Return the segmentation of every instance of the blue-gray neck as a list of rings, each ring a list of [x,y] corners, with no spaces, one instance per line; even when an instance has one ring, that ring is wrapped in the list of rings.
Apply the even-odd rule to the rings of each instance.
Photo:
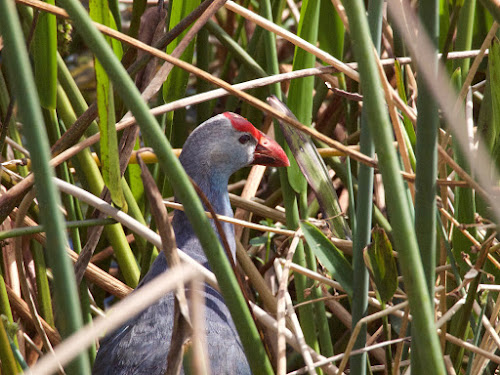
[[[187,173],[195,181],[206,196],[216,213],[225,216],[233,217],[233,212],[230,204],[227,186],[229,177],[225,174],[215,173],[212,168],[211,173],[206,173],[209,169],[199,165],[196,167],[190,163],[183,163]],[[172,224],[176,235],[177,246],[206,267],[210,269],[206,256],[186,215],[183,211],[175,211]],[[228,242],[234,260],[235,258],[235,250],[234,225],[220,221]],[[218,235],[214,221],[210,219],[212,227]]]

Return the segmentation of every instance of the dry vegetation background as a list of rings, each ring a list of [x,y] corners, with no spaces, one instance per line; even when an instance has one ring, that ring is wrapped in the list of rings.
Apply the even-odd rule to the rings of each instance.
[[[23,372],[89,374],[101,335],[180,283],[218,282],[242,337],[254,374],[279,373],[496,374],[500,364],[499,242],[496,229],[500,211],[497,167],[500,153],[500,47],[497,36],[500,7],[493,1],[305,0],[212,0],[174,0],[164,5],[144,1],[92,0],[83,6],[76,1],[5,0],[0,2],[0,150],[1,154],[0,227],[0,360],[3,375]],[[274,135],[295,162],[288,169],[250,168],[234,174],[229,188],[236,219],[240,286],[226,261],[212,273],[200,270],[186,258],[153,286],[119,303],[138,283],[163,245],[159,235],[165,229],[155,213],[165,203],[170,213],[180,207],[171,201],[174,189],[212,257],[224,257],[191,185],[175,158],[194,126],[222,111],[240,112],[261,130]],[[151,198],[152,191],[160,191],[166,202]],[[141,155],[146,164],[138,163],[137,149],[148,147]],[[148,169],[153,178],[145,179],[140,172]],[[203,301],[193,301],[195,315]],[[241,286],[251,303],[244,303]]]

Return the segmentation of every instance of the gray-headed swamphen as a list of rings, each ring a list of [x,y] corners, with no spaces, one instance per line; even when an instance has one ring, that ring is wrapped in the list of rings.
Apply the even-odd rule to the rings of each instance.
[[[209,119],[194,130],[187,140],[180,156],[180,161],[187,173],[200,187],[218,214],[233,216],[227,189],[229,177],[239,169],[252,164],[258,164],[270,166],[288,166],[289,162],[284,152],[278,144],[259,131],[250,122],[236,114],[227,112]],[[169,293],[141,313],[107,336],[102,340],[93,369],[93,375],[132,375],[136,374],[161,375],[165,373],[173,323],[174,301],[173,293]],[[220,293],[206,284],[205,289],[206,312],[205,319],[209,362],[213,374],[247,375],[251,372],[238,335],[228,309]],[[176,210],[172,223],[178,247],[209,269],[206,256],[184,212]],[[154,262],[150,270],[142,281],[139,287],[167,269],[166,260],[162,252]],[[234,226],[228,223],[222,223],[233,257],[235,257]]]

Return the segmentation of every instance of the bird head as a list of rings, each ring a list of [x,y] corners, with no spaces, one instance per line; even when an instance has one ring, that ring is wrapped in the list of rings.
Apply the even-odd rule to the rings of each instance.
[[[289,161],[283,149],[273,140],[257,129],[247,120],[241,116],[230,112],[226,112],[209,119],[195,129],[188,138],[184,146],[181,156],[181,162],[190,175],[201,173],[205,170],[213,174],[220,174],[228,177],[239,169],[249,165],[282,166],[289,166]]]
[[[245,149],[245,145],[248,144],[247,148],[251,151],[253,149],[253,160],[248,164],[258,165],[282,167],[291,165],[285,153],[279,144],[257,129],[247,120],[241,116],[231,112],[226,112],[222,115],[229,120],[232,126],[236,131],[236,136],[238,137],[238,141]]]

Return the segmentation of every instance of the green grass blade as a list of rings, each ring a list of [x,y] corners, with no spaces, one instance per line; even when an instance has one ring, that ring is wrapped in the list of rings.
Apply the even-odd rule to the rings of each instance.
[[[324,216],[329,224],[330,228],[336,237],[343,238],[347,238],[351,235],[350,230],[343,216],[336,192],[331,181],[325,164],[323,160],[320,156],[314,144],[309,137],[283,121],[279,121],[282,131],[302,173],[314,192],[322,209]],[[281,102],[276,97],[272,97],[267,100],[273,107],[280,110],[289,116],[295,118],[292,112]]]
[[[437,153],[439,120],[437,104],[420,75],[417,79],[419,94],[417,101],[418,116],[417,123],[416,161],[415,202],[415,231],[417,236],[420,252],[432,305],[434,294],[436,255],[436,199],[437,187],[436,183],[437,175]],[[438,42],[438,29],[439,23],[438,0],[424,0],[419,10],[422,24],[436,47]],[[437,76],[437,50],[432,58],[428,62]]]
[[[484,123],[484,127],[481,132],[484,136],[484,140],[489,144],[492,157],[496,162],[496,166],[498,167],[500,160],[500,143],[498,136],[500,133],[500,57],[500,43],[496,38],[490,47],[488,71],[489,75],[488,86],[491,109],[490,116]]]
[[[287,101],[287,105],[301,123],[310,127],[312,120],[314,76],[291,80]],[[309,0],[305,0],[302,4],[299,26],[297,34],[303,39],[312,43],[316,43],[318,36],[319,12],[319,1]],[[293,157],[288,171],[290,182],[295,191],[299,192],[305,192],[307,185],[300,170]],[[297,47],[296,46],[293,62],[293,70],[314,67],[315,60],[315,56]]]
[[[406,114],[403,114],[403,122],[405,129],[405,135],[408,140],[407,145],[409,153],[410,159],[412,162],[412,167],[415,168],[415,157],[413,151],[416,144],[416,137],[415,130],[411,121]],[[397,61],[395,61],[395,74],[398,93],[401,98],[406,104],[408,103],[407,98],[403,76],[403,70],[401,64]]]
[[[474,27],[474,20],[476,5],[476,0],[465,0],[461,8],[457,26],[455,42],[455,51],[465,51],[471,49]],[[463,81],[469,72],[470,59],[461,59],[455,61],[454,68],[460,67],[462,72]]]
[[[163,99],[167,103],[178,99],[184,97],[189,77],[189,73],[178,67],[174,66],[163,85]],[[176,126],[175,123],[185,123],[186,112],[185,109],[180,109],[175,112],[170,112],[166,114],[165,119],[170,141],[176,147],[180,147],[189,134],[189,128],[186,126]],[[200,4],[200,0],[174,0],[169,3],[168,24],[170,30],[174,27],[193,10]],[[196,37],[194,37],[184,50],[180,57],[181,60],[191,63],[194,55],[195,41]],[[166,53],[171,54],[188,32],[190,28],[187,28],[175,39],[167,46]],[[162,191],[165,192],[165,187]]]
[[[475,203],[474,192],[472,189],[464,187],[457,187],[455,190],[454,206],[455,210],[455,217],[460,224],[470,224],[475,222]],[[465,261],[462,254],[467,254],[472,256],[471,260],[474,264],[476,258],[476,254],[472,254],[470,250],[472,243],[459,229],[454,227],[452,235],[453,253],[458,261],[461,276],[463,277],[470,267]],[[464,153],[457,143],[453,143],[453,148],[455,161],[466,171],[470,174],[470,169]],[[457,68],[451,77],[456,87],[461,87],[461,69]],[[467,230],[475,237],[476,232],[476,228],[472,227]],[[467,128],[462,130],[466,132]]]
[[[77,116],[81,116],[88,108],[87,103],[84,98],[62,57],[58,54],[57,58],[58,68],[58,78],[60,85],[64,91],[74,111]],[[99,130],[96,120],[95,122],[94,120],[88,128],[87,132],[94,134],[98,132]],[[96,145],[96,150],[99,151],[98,145]],[[60,95],[58,92],[58,100],[60,100]]]
[[[383,229],[379,227],[375,227],[372,232],[372,244],[365,249],[365,257],[366,261],[369,266],[374,282],[377,287],[377,291],[380,299],[383,303],[389,302],[392,298],[397,289],[398,283],[398,275],[396,261],[393,252],[392,245],[387,235]]]
[[[111,194],[111,198],[114,204],[121,208],[126,212],[127,206],[121,187],[121,177],[119,161],[118,139],[115,127],[116,122],[114,101],[113,88],[106,73],[96,57],[95,65],[97,92],[97,103],[100,122],[101,138],[100,143],[101,159],[103,178]],[[112,16],[108,6],[108,0],[90,0],[89,4],[90,16],[93,20],[107,26],[112,26]],[[108,40],[111,46],[111,41]]]
[[[53,302],[50,293],[50,287],[47,276],[47,269],[42,247],[33,240],[32,247],[32,255],[34,260],[36,276],[36,282],[38,293],[38,304],[40,309],[40,313],[44,320],[52,326],[55,326],[54,322],[53,309],[52,311]]]
[[[412,215],[409,209],[403,181],[399,172],[400,169],[396,153],[392,145],[393,139],[392,127],[389,123],[381,88],[381,84],[376,65],[373,59],[373,47],[363,2],[359,0],[352,0],[344,3],[350,27],[354,50],[361,78],[361,84],[364,96],[364,101],[363,105],[370,114],[370,127],[379,159],[379,166],[382,176],[387,199],[387,205],[392,226],[395,245],[399,253],[399,258],[413,319],[413,324],[417,327],[418,336],[415,337],[417,344],[421,343],[421,360],[427,365],[429,374],[445,374],[445,370],[439,342],[434,325],[434,314],[428,292],[413,225]]]
[[[353,270],[351,265],[345,258],[342,252],[316,227],[312,224],[307,222],[301,222],[301,228],[304,234],[305,239],[321,263],[335,278],[342,286],[350,297],[352,297]]]
[[[140,207],[142,212],[144,212],[144,186],[140,177],[140,167],[135,164],[129,164],[127,167],[127,181],[134,198],[134,199]],[[138,138],[134,147],[134,152],[138,150],[141,146]]]
[[[0,268],[0,316],[4,316],[4,325],[6,320],[9,324],[14,322],[12,311],[9,300],[5,282],[4,273],[1,266]],[[18,342],[16,337],[14,337],[14,344],[18,347]]]
[[[211,60],[211,51],[209,41],[209,33],[205,26],[198,32],[196,43],[196,51],[197,67],[208,72],[209,68],[209,63]],[[211,108],[215,101],[207,101],[197,105],[197,123],[201,124],[209,118],[210,118],[212,112]],[[210,87],[210,83],[198,78],[196,82],[196,89],[197,93],[200,93],[208,91]]]
[[[138,285],[140,273],[138,266],[127,240],[123,228],[120,224],[115,224],[104,227],[104,232],[114,250],[119,265],[125,281],[129,286],[134,287]],[[85,187],[96,196],[100,195],[105,185],[101,173],[94,160],[89,149],[84,149],[73,160],[74,165],[77,172],[80,176],[80,180]],[[66,96],[62,90],[60,90],[58,102],[58,112],[61,116],[62,121],[66,124],[73,124],[76,120],[76,116]]]
[[[122,29],[121,23],[121,19],[119,5],[119,1],[117,0],[109,0],[108,2],[108,6],[113,19],[114,27],[117,31]]]
[[[353,280],[352,321],[353,327],[367,314],[368,304],[369,276],[363,257],[363,250],[369,244],[372,224],[373,208],[373,190],[374,170],[361,163],[358,175],[359,180],[356,200],[357,204],[355,221],[356,225],[353,241],[353,269],[355,270]],[[369,4],[368,17],[371,38],[376,49],[380,54],[381,29],[383,2],[376,0],[371,0]],[[373,157],[375,151],[371,131],[368,123],[369,117],[367,109],[363,107],[361,117],[360,151],[369,156]],[[350,361],[353,373],[357,375],[365,375],[367,366],[367,353],[351,357]],[[363,348],[366,344],[366,338],[367,328],[364,324],[355,343],[355,348]]]
[[[41,213],[50,213],[50,217],[46,215],[41,216],[42,222],[46,229],[47,245],[51,251],[50,261],[55,279],[55,287],[56,306],[58,310],[58,326],[63,337],[67,337],[82,326],[82,318],[78,298],[78,293],[72,267],[66,253],[67,240],[65,234],[62,214],[59,209],[60,201],[56,188],[52,181],[53,171],[49,164],[49,147],[46,135],[42,128],[43,118],[40,110],[34,82],[20,24],[14,2],[0,2],[0,30],[5,42],[3,58],[7,67],[11,82],[17,82],[12,88],[19,106],[19,114],[24,126],[24,134],[31,155],[36,155],[32,160],[32,167],[35,177],[35,183]],[[68,367],[68,372],[74,374],[88,374],[90,370],[88,361],[85,355],[79,355]]]
[[[169,102],[180,98],[184,95],[189,77],[189,73],[175,66],[172,70],[163,86],[163,94],[165,102]],[[200,0],[173,0],[170,5],[169,24],[169,30],[171,29],[196,8],[200,4]],[[191,62],[193,58],[195,43],[193,39],[180,57],[184,61]],[[167,46],[166,53],[171,54],[189,30],[189,28],[183,32],[171,43]]]
[[[56,16],[42,11],[39,15],[32,45],[34,65],[35,82],[38,90],[40,103],[45,109],[55,109],[56,105],[57,91],[57,25]],[[50,0],[46,2],[54,6],[55,0]]]
[[[449,4],[448,0],[439,0],[439,31],[440,29],[439,38],[439,50],[442,50],[445,45],[445,43],[447,36],[446,32],[449,28],[450,19],[449,8]]]
[[[2,373],[7,374],[14,374],[18,373],[17,364],[13,354],[3,320],[0,316],[0,358]]]
[[[137,37],[140,25],[141,19],[141,17],[145,10],[147,6],[147,0],[134,0],[133,3],[131,20],[129,30],[129,35],[133,37]]]
[[[320,9],[319,30],[322,30],[318,34],[319,45],[323,50],[328,52],[333,56],[339,59],[342,58],[344,47],[344,37],[345,31],[344,26],[335,10],[331,1],[325,0],[321,0]]]
[[[276,36],[272,32],[265,30],[263,34],[263,39],[264,47],[267,52],[265,55],[265,63],[266,71],[270,74],[274,75],[279,73],[279,62],[277,54],[276,45]],[[272,11],[271,4],[270,0],[262,0],[260,6],[261,15],[270,21],[273,21],[272,16]],[[276,96],[279,100],[283,100],[282,99],[280,83],[276,83],[272,85],[271,84],[270,89],[271,93]]]

